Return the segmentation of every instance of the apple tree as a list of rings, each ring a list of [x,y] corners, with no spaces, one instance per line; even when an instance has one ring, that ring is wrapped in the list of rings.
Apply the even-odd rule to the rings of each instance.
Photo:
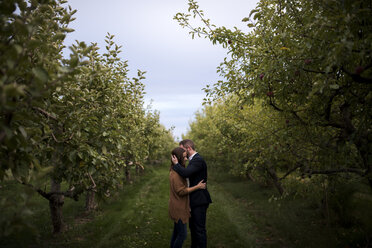
[[[371,134],[372,97],[371,88],[372,78],[371,39],[372,7],[369,1],[306,1],[262,0],[242,22],[246,22],[249,29],[245,32],[238,29],[231,30],[224,27],[216,27],[204,14],[195,1],[189,0],[189,13],[178,13],[175,17],[181,26],[189,28],[192,35],[204,36],[214,43],[222,44],[228,51],[229,56],[220,64],[218,71],[226,79],[204,89],[210,101],[232,94],[237,96],[242,104],[254,104],[254,97],[260,99],[290,123],[294,140],[302,140],[302,143],[312,143],[294,161],[289,169],[293,172],[301,170],[307,175],[322,174],[330,175],[345,174],[352,174],[367,182],[372,188],[371,169]],[[190,18],[199,18],[201,22],[200,27],[191,26]],[[289,133],[282,133],[288,137]]]
[[[54,232],[57,233],[63,230],[62,212],[65,196],[77,200],[81,194],[87,193],[87,210],[95,207],[94,195],[103,197],[122,183],[122,172],[128,165],[129,160],[144,164],[151,148],[143,137],[149,134],[155,136],[159,126],[158,118],[152,116],[151,110],[145,110],[143,105],[144,85],[144,72],[138,70],[137,77],[128,78],[128,63],[120,57],[120,46],[116,45],[109,33],[106,38],[107,47],[104,53],[100,54],[96,44],[87,45],[81,41],[71,46],[69,56],[63,56],[64,47],[63,42],[67,33],[74,31],[67,26],[73,19],[74,11],[62,0],[37,0],[33,1],[13,0],[0,2],[1,27],[0,54],[1,52],[0,98],[1,102],[0,113],[0,182],[14,180],[37,192],[41,196],[48,200]],[[17,218],[31,211],[20,211],[11,205],[13,201],[4,200],[0,202],[2,210],[12,211],[16,214],[4,214],[1,220],[1,234],[10,234],[14,226],[9,218]]]

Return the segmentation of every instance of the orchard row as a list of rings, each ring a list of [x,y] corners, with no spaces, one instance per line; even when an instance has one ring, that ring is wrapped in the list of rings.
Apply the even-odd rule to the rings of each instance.
[[[130,165],[143,169],[144,161],[161,159],[174,143],[172,134],[159,123],[159,116],[157,112],[144,107],[144,72],[138,70],[137,77],[129,78],[127,61],[123,61],[120,55],[120,47],[113,42],[114,35],[108,34],[106,38],[106,51],[101,55],[96,44],[89,45],[78,41],[70,47],[68,55],[63,43],[67,33],[74,31],[68,27],[75,12],[62,0],[42,0],[35,1],[13,0],[1,1],[0,14],[0,30],[1,34],[0,49],[0,102],[0,181],[15,180],[34,190],[49,201],[54,231],[59,233],[63,225],[62,218],[62,208],[65,196],[77,200],[81,194],[87,193],[87,209],[95,206],[94,196],[108,194],[122,184],[124,171],[128,174]],[[9,231],[12,227],[7,218],[2,224],[2,230]],[[2,200],[2,208],[8,208],[10,203]],[[68,187],[63,189],[62,184]]]
[[[231,172],[277,188],[280,195],[287,196],[318,197],[329,217],[329,201],[333,199],[334,209],[342,219],[355,220],[371,230],[372,224],[368,219],[368,211],[359,211],[358,206],[372,206],[372,63],[372,6],[370,1],[324,1],[260,0],[249,16],[241,20],[247,23],[247,31],[214,26],[194,0],[189,0],[189,12],[176,14],[175,18],[181,26],[190,29],[191,34],[207,38],[214,44],[219,44],[226,48],[228,55],[217,69],[224,79],[204,89],[207,95],[204,109],[197,114],[188,134],[189,138],[193,139],[211,167],[224,173]],[[192,26],[199,21],[200,26]]]
[[[231,164],[232,170],[244,173],[259,170],[273,180],[282,194],[279,183],[291,174],[309,177],[316,174],[331,175],[349,174],[372,186],[372,128],[372,35],[372,7],[370,2],[362,1],[327,1],[304,1],[262,0],[243,21],[247,23],[247,33],[237,29],[231,30],[224,27],[216,27],[204,15],[197,2],[189,0],[188,13],[179,13],[174,17],[182,27],[189,28],[192,35],[204,36],[214,44],[220,44],[228,50],[228,55],[218,68],[218,72],[224,79],[204,89],[206,93],[206,106],[191,125],[190,135],[204,152],[224,164]],[[199,19],[201,25],[197,27],[191,25],[191,17]]]

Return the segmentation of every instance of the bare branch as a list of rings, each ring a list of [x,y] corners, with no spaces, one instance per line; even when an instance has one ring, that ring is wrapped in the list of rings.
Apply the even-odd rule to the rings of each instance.
[[[342,129],[346,128],[340,123],[338,123],[330,121],[326,123],[321,124],[323,123],[318,124],[321,126],[326,127],[332,127]]]
[[[283,112],[283,109],[281,109],[272,101],[272,97],[270,97],[270,101],[269,105],[270,105],[276,110],[280,112]]]
[[[294,168],[290,169],[287,173],[278,179],[280,181],[284,179],[289,175],[295,171],[299,168],[303,167],[305,164],[303,164],[297,163],[297,164]]]
[[[347,173],[353,173],[357,174],[361,176],[362,176],[366,173],[363,170],[355,168],[343,168],[341,169],[336,169],[322,170],[318,170],[312,171],[314,170],[310,170],[307,172],[309,175],[318,174],[326,174],[326,175],[330,174]]]
[[[55,141],[55,142],[59,143],[63,143],[62,142],[57,140],[53,132],[51,133],[53,138]]]
[[[313,73],[324,74],[329,74],[333,72],[329,72],[327,73],[323,71],[317,71],[304,68],[301,69],[304,71]]]
[[[5,131],[2,131],[0,134],[0,144],[5,137],[6,136]]]
[[[352,78],[355,82],[360,83],[367,84],[371,84],[372,82],[372,78],[363,77],[359,74],[355,73],[352,73],[344,68],[345,67],[341,67],[342,72],[343,71]],[[364,68],[365,69],[366,69],[370,67],[370,65]]]
[[[50,200],[51,196],[54,195],[62,195],[73,199],[76,201],[78,201],[78,195],[82,192],[78,192],[72,189],[64,192],[57,191],[59,192],[48,192],[48,193],[40,189],[35,187],[34,185],[27,183],[24,182],[17,178],[16,179],[17,181],[22,184],[31,188],[45,198],[45,199]]]
[[[71,134],[69,138],[66,139],[61,141],[57,140],[57,138],[55,136],[53,132],[52,131],[52,136],[55,141],[55,142],[59,143],[63,143],[71,140],[74,135],[74,133]]]
[[[89,172],[88,175],[91,180],[93,184],[94,185],[90,188],[95,189],[96,187],[96,186],[95,182]]]
[[[47,117],[48,118],[52,119],[56,121],[58,121],[58,119],[53,115],[42,109],[38,107],[32,107],[32,109],[36,110]]]

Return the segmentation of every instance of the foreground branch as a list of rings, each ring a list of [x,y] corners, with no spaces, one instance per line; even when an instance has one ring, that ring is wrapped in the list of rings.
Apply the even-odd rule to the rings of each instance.
[[[353,79],[354,82],[366,84],[371,84],[372,82],[372,78],[364,77],[363,77],[358,73],[353,73],[349,71],[343,67],[340,69]],[[371,67],[372,65],[372,64],[369,65],[363,68],[365,70]]]
[[[26,183],[18,179],[17,180],[17,181],[26,186],[27,186],[31,188],[45,198],[45,199],[50,200],[53,195],[62,195],[73,199],[76,201],[78,201],[78,197],[81,192],[79,191],[75,191],[74,187],[70,190],[63,192],[59,191],[55,192],[46,192],[40,189],[41,188],[37,188],[33,185],[28,183]]]
[[[297,166],[296,166],[290,170],[284,175],[278,179],[279,181],[283,180],[292,173],[298,169],[304,166],[306,164],[302,164],[298,163]]]
[[[48,118],[52,119],[56,121],[58,121],[58,119],[52,114],[51,114],[44,110],[38,107],[33,107],[31,108],[39,112]]]
[[[328,174],[346,173],[353,173],[357,174],[361,176],[364,176],[365,174],[366,173],[362,170],[354,168],[341,168],[343,169],[338,169],[320,170],[310,170],[306,172],[310,175],[308,176],[310,176],[314,174],[323,174],[330,175]]]

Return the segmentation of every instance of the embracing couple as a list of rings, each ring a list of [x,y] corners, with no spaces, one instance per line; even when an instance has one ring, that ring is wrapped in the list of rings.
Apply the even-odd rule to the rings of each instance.
[[[194,143],[190,140],[186,139],[181,141],[177,147],[172,151],[171,165],[169,177],[170,183],[169,216],[174,222],[174,227],[171,242],[171,248],[181,247],[187,235],[187,224],[188,222],[191,234],[191,247],[194,248],[198,247],[203,248],[207,247],[206,218],[207,208],[212,201],[209,193],[206,188],[207,178],[207,166],[204,160],[195,150]],[[189,160],[188,167],[185,166],[187,160]]]

